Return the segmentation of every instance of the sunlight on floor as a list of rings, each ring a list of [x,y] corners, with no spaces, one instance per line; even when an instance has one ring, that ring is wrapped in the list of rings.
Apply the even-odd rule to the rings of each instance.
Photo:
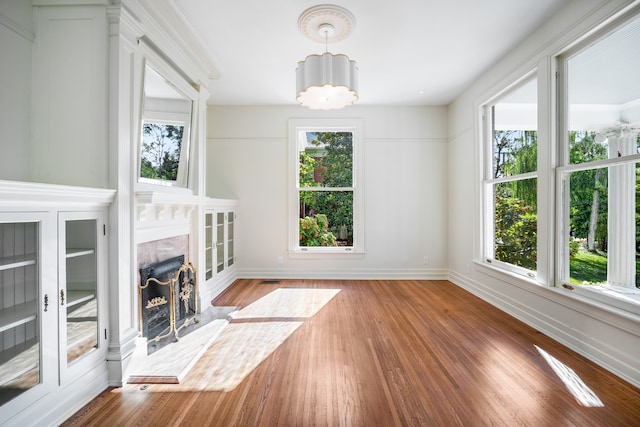
[[[171,384],[171,391],[231,391],[236,387],[296,331],[303,324],[302,320],[315,316],[341,289],[321,289],[279,288],[244,308],[229,314],[228,320],[222,320],[224,325],[207,325],[198,333],[193,332],[180,340],[177,344],[188,344],[188,339],[194,343],[184,346],[183,355],[173,354],[174,345],[170,345],[152,354],[155,358],[151,361],[149,356],[145,358],[134,369],[130,369],[130,382],[143,384],[158,376],[174,376],[180,380]],[[174,365],[176,360],[193,361],[189,366],[179,365],[179,375]],[[202,350],[194,359],[188,352],[195,350]],[[215,335],[215,339],[205,341],[211,334]],[[211,327],[216,330],[207,332]]]
[[[129,383],[140,383],[149,382],[149,378],[157,377],[157,382],[168,382],[181,381],[198,359],[226,326],[228,322],[223,319],[217,319],[181,338],[178,342],[166,346],[148,356],[146,339],[141,338],[141,342],[137,347],[126,370],[126,375]],[[136,378],[145,378],[140,380]],[[165,377],[164,381],[160,379]]]
[[[292,288],[280,288],[267,295],[239,311],[230,314],[231,318],[236,319],[265,318],[307,318],[313,316],[337,294],[341,291],[338,289],[314,289]]]
[[[604,407],[604,405],[598,397],[581,379],[573,370],[537,346],[535,346],[538,351],[562,381],[570,392],[582,406],[589,407]]]
[[[189,380],[185,381],[185,385],[189,385],[193,389],[211,391],[231,391],[250,373],[283,343],[297,328],[301,326],[302,322],[254,322],[250,323],[232,323],[222,332],[199,361],[206,366],[206,371],[191,384]]]
[[[198,384],[193,384],[197,390],[231,391],[250,373],[283,343],[304,322],[298,321],[274,321],[285,318],[300,319],[312,317],[336,295],[341,291],[337,289],[279,288],[242,309],[229,315],[232,320],[260,319],[261,321],[231,323],[213,343],[201,360],[208,368],[207,373],[198,379]]]

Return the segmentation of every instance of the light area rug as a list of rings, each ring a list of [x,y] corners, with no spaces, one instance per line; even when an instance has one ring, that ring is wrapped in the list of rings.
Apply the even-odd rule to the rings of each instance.
[[[338,289],[315,289],[293,288],[279,288],[242,309],[230,314],[231,319],[279,318],[308,318],[313,316],[336,295],[341,291]]]
[[[279,322],[263,322],[231,323],[223,330],[206,352],[200,359],[200,363],[194,368],[181,385],[189,390],[214,391],[232,391],[248,375],[283,343],[297,328],[301,326],[303,322]]]

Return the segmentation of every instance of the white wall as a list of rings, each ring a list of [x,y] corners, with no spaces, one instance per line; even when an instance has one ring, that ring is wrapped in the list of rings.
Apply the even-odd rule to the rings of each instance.
[[[29,162],[31,131],[31,118],[32,46],[35,39],[32,20],[32,10],[31,3],[26,1],[2,1],[0,5],[0,140],[0,179],[9,180],[27,180],[30,171]]]
[[[447,107],[410,107],[386,108],[354,106],[335,112],[316,112],[299,107],[251,107],[219,106],[208,109],[207,182],[207,196],[239,199],[237,226],[237,264],[239,277],[414,278],[445,278],[447,265],[447,190],[445,185],[447,173]],[[365,255],[326,260],[290,259],[287,252],[287,205],[288,189],[287,176],[288,119],[315,118],[356,118],[364,120],[365,232]],[[423,256],[429,256],[429,265],[423,265]],[[277,257],[282,257],[283,263],[277,264]]]
[[[107,20],[103,6],[90,6],[71,9],[61,6],[49,6],[33,7],[29,1],[2,1],[0,5],[0,157],[0,179],[98,187],[107,187],[108,168],[107,155]]]
[[[552,57],[571,42],[625,5],[634,2],[585,0],[572,3],[516,49],[485,73],[449,107],[448,185],[449,247],[449,265],[452,281],[563,343],[634,384],[640,387],[640,359],[637,351],[640,347],[640,318],[629,314],[621,315],[612,309],[572,295],[570,291],[533,284],[510,275],[496,273],[473,260],[480,242],[478,236],[480,210],[478,206],[479,180],[479,153],[474,125],[475,105],[494,90],[503,88],[525,71],[537,65],[552,64]],[[548,120],[554,119],[550,112]]]

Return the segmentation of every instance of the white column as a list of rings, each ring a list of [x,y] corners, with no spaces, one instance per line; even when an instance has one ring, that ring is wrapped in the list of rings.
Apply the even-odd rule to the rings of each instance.
[[[635,163],[609,167],[608,192],[608,282],[612,285],[635,288]],[[635,153],[635,142],[638,134],[622,131],[619,136],[609,138],[609,157],[612,158]]]

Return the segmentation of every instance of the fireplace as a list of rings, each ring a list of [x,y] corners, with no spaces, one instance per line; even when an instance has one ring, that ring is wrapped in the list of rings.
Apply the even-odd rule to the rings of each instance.
[[[185,263],[185,255],[180,255],[140,268],[139,303],[139,321],[141,335],[149,341],[157,341],[172,336],[175,340],[179,339],[180,330],[188,325],[192,320],[197,323],[198,303],[198,292],[195,267],[190,263]]]
[[[196,329],[196,323],[201,317],[198,306],[200,299],[195,269],[190,259],[199,260],[200,252],[196,245],[200,239],[194,237],[198,230],[201,197],[161,191],[136,191],[136,254],[138,277],[137,321],[141,337],[146,338],[148,352],[156,351]],[[180,256],[185,257],[179,260],[173,259]]]

